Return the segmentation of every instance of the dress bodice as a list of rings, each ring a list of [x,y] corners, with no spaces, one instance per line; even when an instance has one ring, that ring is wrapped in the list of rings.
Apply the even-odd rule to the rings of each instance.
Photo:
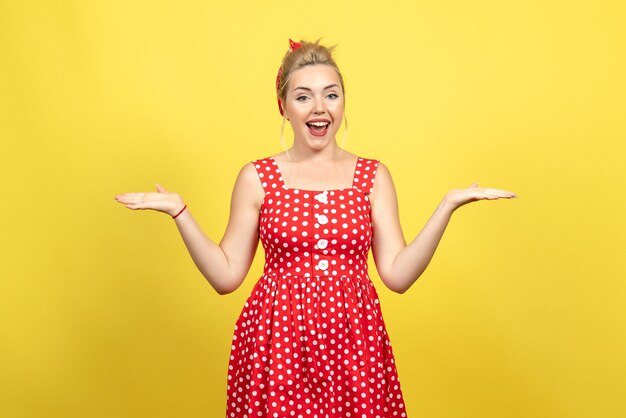
[[[260,211],[260,238],[265,251],[264,273],[304,277],[354,275],[368,276],[367,262],[372,236],[369,195],[373,187],[378,161],[358,157],[353,176],[352,187],[317,191],[292,188],[286,187],[276,161],[271,156],[263,159],[253,161],[264,189],[265,195]]]

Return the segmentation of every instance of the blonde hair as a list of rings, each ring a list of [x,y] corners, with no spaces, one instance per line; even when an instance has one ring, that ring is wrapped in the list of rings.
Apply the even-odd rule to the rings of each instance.
[[[345,105],[345,87],[342,75],[332,55],[336,45],[328,47],[320,44],[321,38],[313,42],[309,42],[301,40],[301,46],[294,50],[288,50],[282,61],[282,68],[280,78],[280,82],[277,88],[277,95],[283,104],[286,102],[287,86],[292,74],[299,69],[311,65],[321,64],[330,66],[336,71],[339,78],[344,96],[344,107]],[[289,161],[291,162],[288,150],[284,142],[284,127],[286,118],[284,110],[280,134],[281,143],[287,154]],[[343,147],[347,133],[347,119],[344,112],[344,119],[345,127],[342,136],[342,140],[340,157],[343,152]]]
[[[301,46],[293,51],[289,50],[282,59],[282,71],[277,93],[278,97],[284,102],[286,97],[287,91],[286,87],[293,72],[306,66],[320,64],[329,65],[333,67],[338,74],[341,84],[342,89],[345,95],[345,88],[342,75],[337,65],[332,56],[332,53],[337,45],[327,47],[319,43],[321,38],[313,42],[300,41]]]

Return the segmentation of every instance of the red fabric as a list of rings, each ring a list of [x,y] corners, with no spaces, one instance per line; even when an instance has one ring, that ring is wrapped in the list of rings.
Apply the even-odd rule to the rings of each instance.
[[[354,171],[352,188],[319,191],[287,188],[275,160],[270,157],[253,161],[266,194],[260,210],[259,233],[265,252],[264,270],[247,299],[235,326],[228,368],[227,418],[279,417],[326,418],[362,417],[372,418],[407,417],[391,344],[385,325],[377,292],[368,275],[368,257],[372,236],[369,195],[372,188],[378,164],[377,160],[358,158]]]
[[[294,41],[290,39],[289,38],[290,47],[291,51],[292,51],[301,47],[302,45],[303,44]]]

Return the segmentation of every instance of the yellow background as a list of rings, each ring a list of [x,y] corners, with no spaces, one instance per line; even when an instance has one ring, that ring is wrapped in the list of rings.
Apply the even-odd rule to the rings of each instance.
[[[400,295],[387,290],[369,264],[393,346],[409,418],[626,417],[625,199],[626,10],[623,2],[381,1],[256,2],[166,1],[1,1],[0,6],[1,270],[0,293],[0,416],[4,418],[221,417],[225,412],[227,364],[234,323],[264,265],[261,246],[245,283],[233,294],[218,296],[195,267],[171,218],[156,211],[130,211],[112,198],[118,193],[154,190],[155,181],[182,195],[209,238],[219,242],[227,224],[231,189],[239,169],[248,161],[280,152],[280,119],[274,96],[275,75],[290,38],[338,43],[336,58],[345,78],[349,132],[345,148],[363,157],[380,159],[390,168],[398,191],[402,226],[409,243],[421,229],[447,190],[473,183],[517,192],[519,199],[474,202],[455,212],[429,268],[407,293]]]

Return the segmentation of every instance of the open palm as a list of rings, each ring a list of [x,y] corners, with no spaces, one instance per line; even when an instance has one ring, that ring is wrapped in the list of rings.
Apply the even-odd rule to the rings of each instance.
[[[167,190],[158,184],[156,184],[157,192],[148,192],[126,193],[115,196],[115,200],[126,205],[127,208],[136,210],[137,209],[149,209],[167,213],[173,216],[175,212],[184,206],[182,199],[177,193],[167,192]]]
[[[473,201],[484,200],[486,199],[491,200],[503,198],[515,198],[517,197],[516,193],[509,191],[492,188],[488,188],[478,187],[478,183],[472,183],[467,189],[451,189],[446,195],[447,202],[455,209]]]

